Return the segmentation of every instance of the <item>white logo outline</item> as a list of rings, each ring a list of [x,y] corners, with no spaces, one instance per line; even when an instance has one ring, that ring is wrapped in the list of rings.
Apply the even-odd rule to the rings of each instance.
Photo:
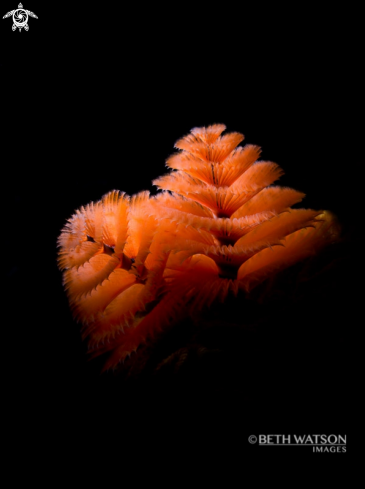
[[[22,4],[20,3],[19,2],[18,8],[9,12],[3,16],[3,19],[7,18],[11,16],[13,17],[13,23],[12,30],[15,31],[17,27],[18,27],[20,32],[23,27],[25,31],[29,31],[28,20],[29,16],[38,19],[38,18],[33,12],[24,9]]]

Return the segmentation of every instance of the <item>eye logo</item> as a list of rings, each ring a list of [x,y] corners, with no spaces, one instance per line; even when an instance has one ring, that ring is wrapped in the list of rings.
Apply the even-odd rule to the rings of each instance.
[[[18,8],[14,10],[9,12],[5,15],[4,14],[3,19],[7,18],[11,16],[13,17],[13,23],[12,30],[15,31],[18,27],[20,32],[23,27],[27,32],[29,30],[28,21],[29,16],[35,18],[39,19],[38,18],[34,13],[28,10],[23,9],[23,5],[19,2]]]

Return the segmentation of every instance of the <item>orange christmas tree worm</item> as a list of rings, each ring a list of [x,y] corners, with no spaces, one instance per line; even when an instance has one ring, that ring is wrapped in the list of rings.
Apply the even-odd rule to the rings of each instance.
[[[174,145],[180,151],[167,159],[167,165],[173,171],[153,182],[163,191],[151,198],[146,191],[132,198],[114,191],[108,194],[99,202],[80,209],[69,221],[59,237],[59,267],[64,270],[64,282],[75,317],[83,323],[84,336],[89,336],[89,343],[95,354],[112,351],[105,368],[113,368],[139,346],[169,324],[202,310],[217,300],[223,301],[229,293],[237,294],[239,290],[248,292],[270,275],[311,255],[336,239],[339,231],[334,218],[329,212],[290,208],[303,199],[304,194],[291,189],[272,185],[283,173],[276,163],[258,160],[260,148],[252,145],[238,146],[244,137],[238,133],[222,134],[226,126],[218,124],[204,128],[196,128]]]

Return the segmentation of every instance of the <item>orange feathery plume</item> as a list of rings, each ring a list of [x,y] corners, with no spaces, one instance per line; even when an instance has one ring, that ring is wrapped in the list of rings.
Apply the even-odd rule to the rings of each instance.
[[[58,240],[60,250],[58,262],[60,268],[65,270],[63,280],[75,318],[83,324],[83,337],[89,336],[89,344],[92,349],[97,349],[107,341],[108,344],[124,331],[135,328],[142,317],[146,304],[154,300],[161,278],[159,271],[164,258],[156,254],[149,261],[149,270],[145,266],[145,261],[149,251],[155,231],[157,222],[154,216],[146,214],[148,207],[148,192],[143,192],[130,199],[126,194],[121,194],[117,191],[112,191],[99,202],[83,207],[72,216],[63,230]],[[128,342],[128,353],[138,346]]]
[[[83,207],[73,215],[59,237],[59,267],[64,270],[64,283],[75,318],[82,322],[84,332],[95,355],[112,351],[105,368],[113,368],[133,351],[162,329],[178,320],[199,311],[217,300],[223,301],[229,293],[237,294],[239,290],[248,292],[271,274],[287,267],[311,255],[336,239],[339,231],[334,218],[329,212],[290,208],[303,199],[304,194],[295,190],[271,185],[284,173],[276,163],[257,160],[261,149],[255,145],[237,146],[245,138],[239,133],[221,135],[225,128],[221,123],[204,128],[196,128],[175,144],[180,151],[169,158],[166,165],[174,171],[152,182],[164,191],[151,199],[146,191],[131,198],[116,191],[107,194],[100,202]]]

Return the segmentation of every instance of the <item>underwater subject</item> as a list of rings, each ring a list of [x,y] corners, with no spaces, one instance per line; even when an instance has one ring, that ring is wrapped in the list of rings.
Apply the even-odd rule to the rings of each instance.
[[[63,281],[74,317],[82,326],[82,336],[87,339],[92,357],[109,352],[104,370],[114,369],[133,352],[182,319],[202,313],[215,302],[224,303],[228,296],[235,296],[238,292],[248,293],[270,276],[316,253],[338,238],[339,230],[335,217],[329,212],[291,207],[303,199],[304,193],[274,184],[284,172],[276,163],[260,160],[260,147],[249,144],[241,146],[244,136],[238,133],[222,134],[226,128],[222,123],[195,129],[176,143],[177,152],[167,159],[170,172],[152,182],[161,190],[153,197],[146,190],[132,197],[114,189],[98,202],[81,207],[68,221],[58,239],[59,250],[58,264],[63,273]]]

